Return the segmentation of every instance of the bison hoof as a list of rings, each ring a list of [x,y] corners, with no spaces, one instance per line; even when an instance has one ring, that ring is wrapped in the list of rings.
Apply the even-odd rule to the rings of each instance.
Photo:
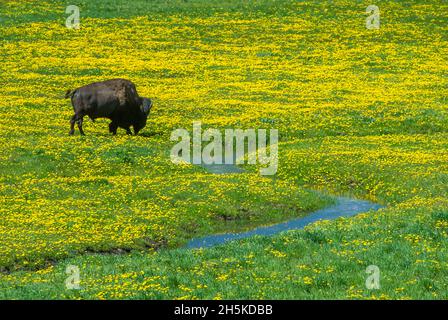
[[[74,131],[70,131],[69,134],[69,135],[73,135],[74,133]]]

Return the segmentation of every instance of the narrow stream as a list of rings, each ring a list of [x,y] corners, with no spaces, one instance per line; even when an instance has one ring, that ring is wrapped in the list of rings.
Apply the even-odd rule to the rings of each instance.
[[[301,229],[311,223],[321,220],[328,220],[335,219],[339,217],[348,217],[371,210],[378,210],[383,206],[368,201],[362,200],[352,199],[344,197],[338,197],[335,205],[322,209],[318,210],[300,218],[295,218],[285,222],[267,226],[261,226],[246,232],[238,233],[217,234],[193,239],[188,242],[186,246],[188,248],[202,248],[209,247],[225,243],[229,241],[246,238],[256,235],[269,236],[274,235],[289,230]]]
[[[263,226],[241,233],[229,233],[212,235],[191,239],[185,247],[190,249],[197,248],[204,248],[213,246],[223,244],[229,241],[246,238],[256,235],[267,236],[274,235],[289,230],[303,229],[307,225],[320,220],[329,220],[341,217],[350,217],[360,213],[372,210],[376,211],[382,207],[381,205],[367,201],[343,197],[337,197],[337,204],[321,209],[299,218],[295,218],[285,222],[267,226]],[[242,173],[245,171],[235,165],[201,165],[208,171],[215,174],[238,173]]]

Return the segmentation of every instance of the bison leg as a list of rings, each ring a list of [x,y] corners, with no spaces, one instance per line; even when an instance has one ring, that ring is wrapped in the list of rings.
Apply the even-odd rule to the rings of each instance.
[[[141,129],[141,127],[135,125],[133,126],[134,130],[134,133],[136,136]]]
[[[71,119],[70,120],[70,128],[69,135],[73,135],[74,133],[74,126],[76,119],[76,115],[73,115]]]
[[[114,135],[116,135],[117,130],[118,126],[115,122],[112,121],[109,125],[109,132],[113,134]]]
[[[78,115],[76,116],[77,120],[76,121],[81,135],[85,135],[85,134],[82,127],[83,121],[83,115]]]
[[[132,133],[129,126],[128,128],[127,126],[126,131],[126,132],[128,135],[132,135]]]

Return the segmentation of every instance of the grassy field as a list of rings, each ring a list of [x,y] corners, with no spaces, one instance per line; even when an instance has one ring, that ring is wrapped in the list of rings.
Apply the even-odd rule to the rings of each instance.
[[[381,25],[377,31],[365,27],[366,9],[371,1],[213,1],[209,0],[173,1],[77,1],[81,14],[81,29],[72,31],[65,27],[67,1],[5,1],[0,4],[0,79],[3,84],[0,97],[0,298],[76,298],[97,299],[147,298],[194,299],[210,298],[299,299],[330,298],[371,299],[448,299],[448,85],[447,74],[448,6],[439,0],[375,1],[380,9]],[[170,163],[171,132],[179,127],[191,130],[193,120],[202,121],[203,128],[275,128],[279,130],[279,168],[275,178],[259,177],[258,168],[247,166],[244,174],[212,175],[200,167]],[[139,136],[127,136],[123,130],[114,138],[107,133],[107,121],[85,122],[86,137],[68,135],[72,106],[63,98],[65,91],[91,82],[119,77],[132,79],[141,95],[153,98],[154,104],[147,126]],[[273,237],[257,237],[209,249],[189,250],[179,248],[189,239],[201,235],[248,228],[306,214],[333,202],[329,194],[348,194],[386,205],[378,212],[368,212],[355,217],[314,224],[301,231],[293,231]],[[371,291],[365,287],[366,266],[377,265],[381,272],[381,289]],[[81,290],[66,290],[66,265],[80,266]]]

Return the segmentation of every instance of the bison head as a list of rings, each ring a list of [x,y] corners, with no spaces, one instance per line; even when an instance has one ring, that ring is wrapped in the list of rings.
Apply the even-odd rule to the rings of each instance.
[[[141,98],[141,102],[140,109],[142,113],[142,116],[138,118],[134,125],[133,124],[135,134],[136,134],[142,129],[146,126],[146,121],[151,109],[153,104],[151,100],[147,98]]]
[[[142,98],[141,101],[142,102],[140,107],[142,112],[147,116],[148,116],[152,107],[152,101],[150,99],[146,98]]]

